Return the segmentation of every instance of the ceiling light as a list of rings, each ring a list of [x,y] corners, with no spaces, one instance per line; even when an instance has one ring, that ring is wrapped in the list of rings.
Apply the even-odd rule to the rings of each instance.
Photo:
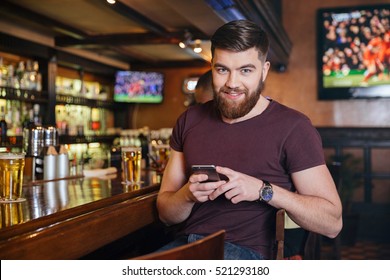
[[[199,46],[195,46],[193,50],[194,50],[195,53],[199,53],[202,52],[202,48]]]
[[[116,2],[116,0],[106,0],[107,2],[107,3],[111,4],[115,4]]]
[[[187,47],[191,44],[192,38],[192,34],[187,30],[185,30],[183,36],[182,40],[179,43],[179,47],[183,49]]]
[[[202,51],[201,44],[200,46],[201,41],[200,40],[196,40],[195,43],[195,47],[194,45],[193,51],[196,53],[201,53]]]
[[[185,43],[181,41],[179,44],[179,47],[183,49],[186,48],[186,44]]]

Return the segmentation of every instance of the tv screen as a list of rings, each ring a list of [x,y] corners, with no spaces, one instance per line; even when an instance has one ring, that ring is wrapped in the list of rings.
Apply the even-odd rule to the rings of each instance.
[[[390,31],[389,27],[390,9],[390,3],[385,5],[330,8],[319,9],[317,15],[317,23],[318,79],[318,96],[320,100],[327,100],[361,98],[373,98],[390,97],[390,76],[389,72],[390,56]]]
[[[137,103],[161,103],[163,100],[164,76],[162,73],[154,72],[132,71],[117,71],[115,79],[114,94],[114,101],[118,102]]]

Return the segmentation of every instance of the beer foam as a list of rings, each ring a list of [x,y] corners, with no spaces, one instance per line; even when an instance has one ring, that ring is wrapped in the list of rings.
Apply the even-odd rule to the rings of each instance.
[[[23,153],[0,153],[0,159],[21,159],[25,158],[25,154]]]
[[[121,147],[121,151],[126,152],[137,151],[141,151],[142,149],[143,148],[136,146],[138,147],[133,146],[135,147],[131,146],[124,146],[126,147]]]

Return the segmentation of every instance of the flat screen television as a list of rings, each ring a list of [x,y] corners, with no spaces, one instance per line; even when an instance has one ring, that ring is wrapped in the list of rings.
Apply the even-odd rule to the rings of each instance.
[[[116,71],[114,93],[113,97],[115,102],[138,103],[162,103],[163,99],[164,81],[164,74],[156,72],[132,71]]]
[[[317,49],[318,99],[323,100],[352,99],[386,98],[390,98],[390,76],[389,72],[390,56],[390,31],[389,27],[390,9],[390,3],[381,5],[359,6],[318,9],[317,14]]]

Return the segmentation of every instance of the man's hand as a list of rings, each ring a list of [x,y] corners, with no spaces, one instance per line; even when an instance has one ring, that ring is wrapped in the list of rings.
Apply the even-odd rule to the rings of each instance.
[[[208,178],[209,177],[205,174],[194,174],[190,176],[188,184],[188,188],[191,194],[191,199],[196,202],[204,202],[209,200],[209,195],[212,193],[219,187],[226,183],[226,181],[220,180],[222,181],[212,182],[205,182]]]
[[[259,197],[259,191],[262,185],[262,181],[258,179],[225,167],[217,166],[217,172],[228,177],[229,181],[219,186],[209,195],[209,200],[214,200],[223,193],[228,200],[235,204],[236,204],[242,201],[256,201]]]

